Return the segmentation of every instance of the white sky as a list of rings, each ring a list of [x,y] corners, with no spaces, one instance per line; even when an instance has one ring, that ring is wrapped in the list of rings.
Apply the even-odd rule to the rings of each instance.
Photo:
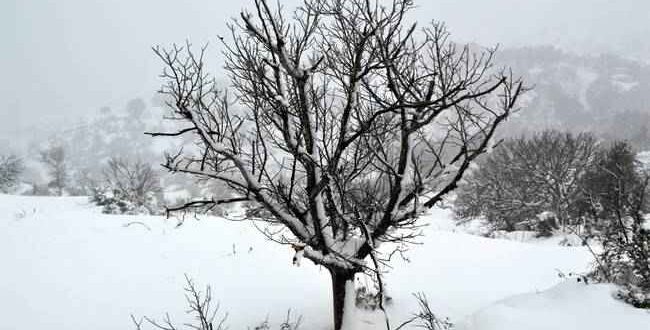
[[[0,120],[0,138],[10,135],[12,131],[28,127],[30,123],[47,123],[64,118],[71,120],[85,113],[92,113],[104,105],[121,109],[130,98],[141,97],[148,101],[159,85],[158,74],[162,67],[150,50],[151,45],[182,42],[189,37],[197,44],[211,40],[213,51],[220,49],[215,35],[224,33],[227,19],[237,15],[241,6],[250,5],[251,1],[192,0],[1,0],[0,5]],[[490,45],[498,42],[504,45],[553,44],[581,51],[609,51],[650,61],[650,0],[415,0],[419,7],[415,15],[420,22],[432,19],[445,20],[455,39]],[[283,5],[291,8],[298,0],[282,1]],[[215,59],[213,66],[220,65]]]

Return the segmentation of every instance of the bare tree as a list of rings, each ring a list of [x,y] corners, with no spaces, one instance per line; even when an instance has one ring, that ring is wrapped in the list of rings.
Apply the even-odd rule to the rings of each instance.
[[[425,209],[434,205],[455,188],[471,163],[486,150],[496,129],[515,109],[516,100],[523,90],[521,82],[492,66],[494,48],[478,52],[451,42],[444,25],[437,23],[418,29],[416,25],[407,23],[407,14],[414,6],[412,0],[395,0],[386,7],[373,0],[308,0],[289,18],[278,8],[271,8],[266,0],[254,0],[254,12],[242,12],[241,19],[232,24],[229,42],[224,38],[225,67],[230,82],[228,91],[218,89],[204,62],[205,47],[196,53],[189,47],[153,48],[166,66],[162,91],[175,118],[189,125],[178,132],[150,133],[155,136],[193,136],[196,146],[168,156],[165,167],[174,172],[189,173],[199,178],[225,182],[234,193],[231,198],[219,199],[210,196],[178,207],[173,210],[235,202],[248,202],[251,218],[276,226],[263,232],[274,241],[295,246],[298,258],[303,256],[329,270],[332,280],[335,330],[341,328],[346,292],[356,273],[376,270],[390,258],[375,251],[382,244],[392,243],[398,248],[418,235],[417,219]]]
[[[108,162],[107,166],[104,170],[104,177],[110,186],[114,187],[126,193],[134,195],[141,200],[148,192],[159,192],[161,189],[158,175],[150,164],[144,162],[139,160],[131,161],[121,158],[111,158]]]
[[[0,192],[8,193],[18,182],[20,174],[24,171],[24,167],[23,163],[21,159],[14,155],[0,155]]]
[[[55,190],[55,193],[59,196],[63,195],[69,179],[69,175],[66,160],[66,153],[64,147],[59,144],[53,143],[40,152],[40,159],[42,163],[46,165],[50,178],[50,182],[48,183],[48,187]]]

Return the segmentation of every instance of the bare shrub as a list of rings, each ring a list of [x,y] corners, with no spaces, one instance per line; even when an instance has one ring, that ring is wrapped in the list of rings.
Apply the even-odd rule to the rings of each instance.
[[[229,313],[220,313],[220,304],[214,304],[210,286],[206,286],[205,291],[199,291],[193,281],[186,275],[185,297],[189,308],[186,312],[193,318],[193,322],[185,323],[181,326],[174,324],[167,313],[160,322],[146,316],[139,319],[132,315],[131,318],[136,330],[144,330],[146,325],[159,330],[179,330],[183,328],[198,330],[228,330],[226,323]],[[278,330],[298,330],[302,321],[302,316],[294,318],[289,310],[284,321],[279,326]],[[251,329],[258,330],[268,330],[272,329],[268,319],[257,324]]]
[[[159,177],[151,165],[141,161],[130,161],[120,158],[112,158],[108,162],[103,172],[104,179],[102,184],[94,189],[91,201],[103,207],[103,212],[111,214],[157,214],[161,213],[161,208],[159,204],[162,190]]]
[[[395,328],[395,330],[399,330],[407,326],[411,325],[415,327],[430,330],[446,330],[451,329],[453,325],[448,318],[441,318],[434,313],[429,305],[426,295],[423,293],[415,293],[414,296],[418,303],[420,310],[410,319],[402,323],[402,324]]]
[[[192,280],[186,275],[185,297],[190,310],[186,312],[193,317],[193,322],[184,324],[184,328],[199,330],[227,330],[225,323],[228,315],[227,313],[217,319],[220,308],[219,304],[213,306],[211,289],[208,285],[204,292],[199,291]],[[131,318],[135,326],[136,330],[144,330],[143,326],[147,324],[151,326],[155,329],[164,330],[177,330],[183,328],[174,324],[171,320],[169,314],[166,314],[162,321],[157,321],[146,316],[138,320],[131,314]]]

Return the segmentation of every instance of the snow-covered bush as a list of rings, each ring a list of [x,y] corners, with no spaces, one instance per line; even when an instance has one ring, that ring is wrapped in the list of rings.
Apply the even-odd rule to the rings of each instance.
[[[549,235],[553,230],[573,224],[572,210],[581,193],[580,179],[592,164],[597,145],[595,137],[587,133],[575,134],[549,130],[531,136],[506,140],[478,164],[478,168],[469,174],[460,189],[454,205],[456,215],[462,219],[483,217],[497,230],[534,230],[543,235]]]
[[[4,193],[8,193],[15,188],[18,183],[19,177],[24,169],[23,163],[21,159],[14,155],[0,155],[0,192]]]
[[[104,181],[97,187],[93,188],[93,192],[90,198],[93,203],[103,207],[103,212],[110,214],[158,214],[162,212],[160,203],[162,191],[159,178],[152,166],[141,161],[130,162],[123,159],[115,158],[108,161],[107,166],[104,171]]]
[[[161,209],[158,203],[158,198],[156,193],[152,192],[148,192],[142,197],[135,198],[134,195],[122,190],[116,189],[112,189],[108,187],[95,187],[91,196],[91,202],[103,207],[101,212],[108,214],[128,214],[132,215],[145,214],[161,214]]]
[[[613,282],[623,286],[618,297],[638,307],[650,308],[650,231],[645,225],[646,220],[649,174],[639,167],[630,146],[623,142],[618,142],[599,154],[596,167],[586,175],[584,184],[585,190],[584,215],[589,231],[588,235],[600,242],[603,248],[598,257],[599,267],[592,276],[598,280]]]
[[[650,308],[650,232],[641,226],[643,218],[639,215],[626,215],[618,221],[611,221],[607,227],[603,229],[599,235],[603,246],[603,251],[599,256],[602,267],[596,270],[593,275],[597,280],[614,282],[622,287],[618,293],[618,297],[637,307]]]

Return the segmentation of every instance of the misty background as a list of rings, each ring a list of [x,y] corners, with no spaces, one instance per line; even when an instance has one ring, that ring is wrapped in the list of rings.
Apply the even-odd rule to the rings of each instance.
[[[3,41],[1,62],[3,78],[0,82],[0,145],[19,150],[64,128],[72,128],[106,110],[123,111],[137,99],[147,112],[156,105],[155,93],[161,83],[158,77],[162,66],[151,50],[151,46],[183,43],[187,38],[195,45],[211,43],[209,64],[217,71],[220,67],[218,35],[228,34],[226,23],[244,7],[250,6],[250,1],[153,1],[24,0],[0,2],[0,33]],[[650,57],[650,2],[641,0],[608,1],[604,0],[524,0],[438,0],[434,1],[417,1],[416,19],[421,23],[434,19],[446,22],[454,40],[488,46],[501,44],[500,61],[514,67],[536,90],[528,104],[533,109],[522,113],[526,122],[538,123],[541,117],[546,124],[574,127],[592,125],[584,122],[597,110],[602,121],[607,112],[634,111],[635,121],[649,113],[646,89],[650,76],[646,66]],[[292,9],[299,0],[284,1],[280,4]]]

